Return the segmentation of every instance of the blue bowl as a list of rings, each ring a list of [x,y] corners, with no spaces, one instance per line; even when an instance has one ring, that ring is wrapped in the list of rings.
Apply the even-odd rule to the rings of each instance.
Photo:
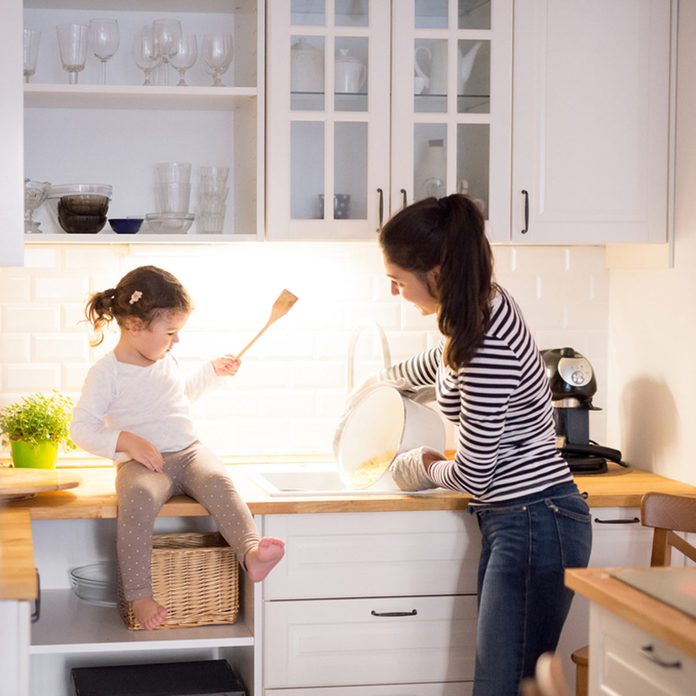
[[[143,218],[128,217],[130,218],[110,218],[108,221],[114,232],[118,234],[134,234],[138,232],[143,222]]]

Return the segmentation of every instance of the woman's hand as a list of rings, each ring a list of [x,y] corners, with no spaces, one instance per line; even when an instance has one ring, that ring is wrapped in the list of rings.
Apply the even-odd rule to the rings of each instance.
[[[438,486],[427,476],[427,471],[434,461],[445,459],[444,455],[430,448],[422,447],[398,454],[391,463],[389,469],[393,479],[399,488],[406,491],[415,491],[435,488]]]
[[[240,359],[232,355],[226,355],[212,360],[212,363],[216,376],[232,376],[236,374],[241,364]]]
[[[141,437],[126,431],[122,431],[119,435],[116,448],[117,452],[124,452],[131,458],[152,471],[159,473],[163,472],[164,462],[162,455],[153,443]]]

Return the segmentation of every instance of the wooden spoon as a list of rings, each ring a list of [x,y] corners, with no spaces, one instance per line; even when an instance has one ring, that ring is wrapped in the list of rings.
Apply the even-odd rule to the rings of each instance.
[[[270,316],[268,320],[261,330],[254,337],[240,352],[235,355],[240,358],[260,337],[273,323],[285,315],[292,307],[298,299],[295,295],[285,288],[277,298],[272,307]]]

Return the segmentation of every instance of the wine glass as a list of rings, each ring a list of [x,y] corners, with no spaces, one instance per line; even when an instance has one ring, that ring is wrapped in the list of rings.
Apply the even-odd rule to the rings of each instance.
[[[195,64],[197,57],[197,41],[195,35],[187,35],[181,37],[178,43],[178,52],[170,59],[170,63],[179,73],[179,81],[176,86],[188,86],[185,80],[185,72]]]
[[[89,30],[87,25],[75,24],[61,24],[56,27],[57,32],[60,56],[63,68],[69,75],[69,84],[77,84],[78,80],[78,73],[84,69],[86,58]]]
[[[147,25],[135,35],[133,45],[133,53],[134,61],[137,67],[144,72],[145,79],[143,85],[148,86],[152,85],[150,78],[151,73],[161,63],[155,46],[153,30],[151,25]]]
[[[101,84],[106,84],[106,63],[115,53],[119,47],[120,39],[119,28],[117,20],[113,19],[91,19],[89,25],[89,33],[91,49],[94,54],[101,62]]]
[[[36,68],[38,53],[40,43],[41,31],[29,29],[23,29],[23,72],[26,84],[30,81],[30,77],[34,75]]]
[[[168,74],[166,68],[172,57],[176,55],[182,34],[182,29],[180,21],[171,19],[156,19],[152,24],[155,48],[162,65],[164,66],[164,84],[168,85]]]
[[[213,78],[212,86],[224,86],[220,78],[227,70],[232,62],[233,54],[233,40],[231,34],[217,33],[204,36],[203,51],[204,59]]]
[[[40,233],[40,223],[33,220],[32,217],[35,210],[46,200],[51,184],[48,182],[41,182],[24,179],[24,217],[25,225],[24,230],[26,234]]]

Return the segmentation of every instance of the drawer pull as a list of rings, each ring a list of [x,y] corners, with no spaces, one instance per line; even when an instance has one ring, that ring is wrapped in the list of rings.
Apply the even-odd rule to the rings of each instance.
[[[372,616],[381,617],[398,617],[413,616],[417,615],[417,610],[413,609],[412,611],[408,612],[399,612],[401,611],[393,612],[377,612],[374,610],[370,611]]]
[[[606,519],[594,518],[594,522],[600,524],[635,524],[640,522],[640,520],[637,516],[633,518],[623,519]]]
[[[653,645],[646,645],[640,648],[641,654],[647,659],[661,667],[666,668],[674,668],[679,669],[683,666],[680,660],[668,661],[664,660],[655,654],[655,650]]]

